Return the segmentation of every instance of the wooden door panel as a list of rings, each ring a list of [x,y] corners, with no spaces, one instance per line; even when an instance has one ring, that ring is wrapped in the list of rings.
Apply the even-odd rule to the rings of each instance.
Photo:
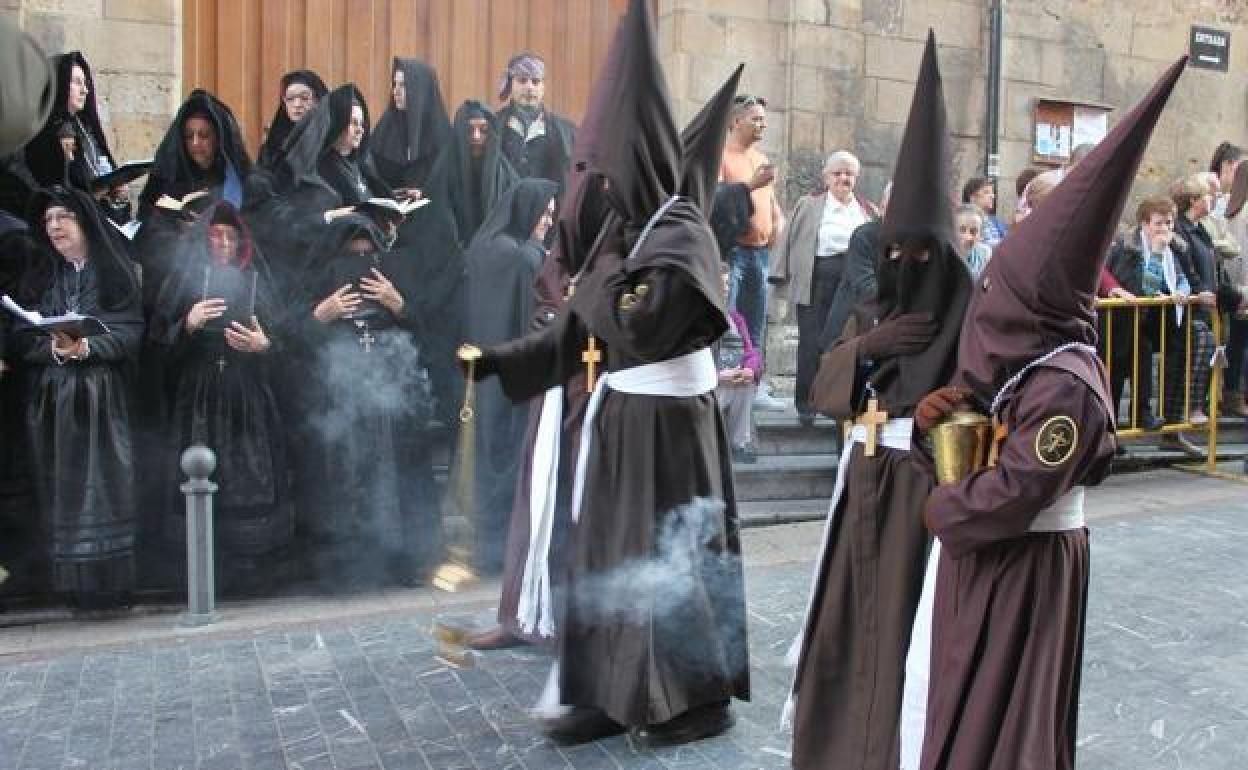
[[[547,103],[556,111],[579,120],[617,20],[627,8],[627,0],[263,0],[183,0],[183,93],[200,86],[212,91],[232,107],[240,121],[249,147],[255,151],[276,108],[280,75],[290,70],[305,68],[317,71],[331,88],[351,79],[363,90],[375,122],[388,104],[391,60],[395,56],[418,57],[436,67],[450,113],[466,98],[475,98],[497,108],[496,86],[510,55],[526,49],[544,56],[548,67]]]

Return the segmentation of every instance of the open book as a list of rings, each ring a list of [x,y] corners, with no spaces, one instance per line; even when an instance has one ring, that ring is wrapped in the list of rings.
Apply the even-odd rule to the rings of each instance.
[[[129,183],[147,174],[154,164],[152,159],[139,161],[132,161],[124,164],[115,169],[96,178],[91,183],[91,192],[96,193],[111,189],[120,185]]]
[[[165,194],[161,195],[154,205],[159,208],[174,212],[182,212],[189,204],[210,194],[207,190],[198,190],[187,194],[184,198],[177,199]]]
[[[390,198],[379,198],[375,197],[354,205],[352,209],[363,214],[384,213],[393,213],[405,217],[413,211],[426,205],[431,201],[427,198],[400,201]]]
[[[95,317],[72,313],[51,317],[45,317],[35,311],[26,310],[16,303],[9,295],[5,294],[0,300],[0,304],[5,308],[40,332],[50,335],[54,332],[61,332],[74,339],[109,334],[110,330],[103,322]]]

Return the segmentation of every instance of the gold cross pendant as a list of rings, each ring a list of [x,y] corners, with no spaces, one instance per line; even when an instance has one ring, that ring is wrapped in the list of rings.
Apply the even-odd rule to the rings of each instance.
[[[858,418],[857,423],[865,427],[866,433],[864,455],[868,457],[874,457],[877,449],[880,428],[888,421],[889,415],[885,410],[880,409],[878,399],[870,397],[867,410]]]
[[[601,352],[596,345],[596,339],[591,334],[588,338],[587,348],[582,354],[581,358],[582,362],[586,364],[587,370],[587,391],[592,393],[596,385],[596,367],[602,360]]]

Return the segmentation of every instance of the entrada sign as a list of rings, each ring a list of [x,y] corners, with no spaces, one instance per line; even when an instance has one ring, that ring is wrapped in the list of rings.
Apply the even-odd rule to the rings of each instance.
[[[1193,67],[1202,68],[1225,72],[1229,71],[1229,49],[1230,35],[1228,31],[1192,25],[1189,45],[1190,63]]]

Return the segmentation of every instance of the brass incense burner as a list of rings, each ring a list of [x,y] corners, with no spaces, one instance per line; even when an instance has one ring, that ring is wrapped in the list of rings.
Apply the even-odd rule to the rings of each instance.
[[[931,440],[937,480],[940,485],[955,484],[976,471],[988,466],[992,440],[992,423],[988,417],[974,412],[957,411],[939,423],[928,432]]]

